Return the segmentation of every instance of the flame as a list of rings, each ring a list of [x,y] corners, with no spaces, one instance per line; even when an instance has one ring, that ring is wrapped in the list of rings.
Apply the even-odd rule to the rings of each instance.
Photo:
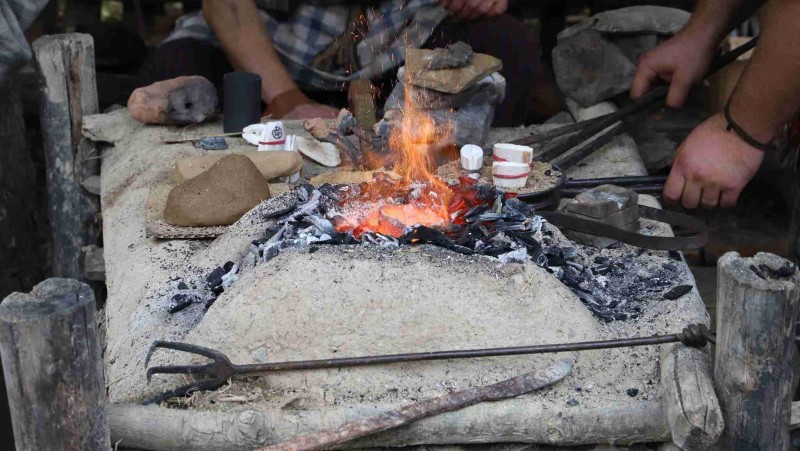
[[[438,126],[431,116],[415,107],[407,94],[401,124],[393,128],[389,140],[390,149],[398,155],[395,171],[400,177],[400,181],[385,177],[362,185],[356,202],[363,205],[347,214],[337,227],[337,231],[349,231],[357,237],[366,232],[373,232],[400,237],[406,227],[420,224],[431,227],[449,224],[451,217],[448,206],[453,198],[453,193],[446,183],[433,174],[434,166],[431,153],[439,143],[452,141],[452,131],[449,125]]]

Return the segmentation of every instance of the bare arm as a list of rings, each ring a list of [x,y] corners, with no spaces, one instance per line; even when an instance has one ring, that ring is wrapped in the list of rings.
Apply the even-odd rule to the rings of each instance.
[[[631,97],[637,98],[643,95],[659,82],[664,81],[671,83],[666,103],[670,106],[679,107],[683,105],[692,86],[703,79],[715,51],[726,34],[743,20],[753,14],[764,0],[699,0],[687,25],[677,34],[663,44],[642,56],[631,86]]]
[[[762,31],[759,43],[748,65],[740,78],[731,98],[730,110],[733,118],[750,135],[762,142],[769,142],[778,132],[800,109],[800,21],[800,0],[769,0],[760,19]]]
[[[219,40],[225,52],[235,69],[258,74],[262,80],[262,98],[267,104],[279,94],[297,88],[274,49],[270,38],[261,19],[254,0],[203,0],[203,11],[205,18]]]

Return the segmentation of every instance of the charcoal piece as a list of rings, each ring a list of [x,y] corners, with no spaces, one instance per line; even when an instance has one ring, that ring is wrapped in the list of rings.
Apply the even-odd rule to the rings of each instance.
[[[515,197],[510,199],[506,200],[506,206],[510,207],[517,211],[518,211],[527,217],[531,217],[535,215],[534,208],[529,204]]]
[[[467,220],[471,218],[476,217],[484,213],[488,210],[488,206],[484,205],[478,205],[468,209],[464,216]]]
[[[544,253],[548,260],[548,266],[562,266],[566,263],[559,248],[549,247],[544,250]]]
[[[341,193],[338,188],[333,185],[329,183],[324,183],[317,188],[322,194],[322,195],[331,199],[337,202],[341,202],[342,198]]]
[[[578,255],[577,249],[573,247],[564,247],[561,251],[562,255],[564,259],[569,260],[576,258]]]
[[[680,270],[679,269],[676,265],[669,263],[665,263],[661,266],[665,269],[673,272],[677,272]]]
[[[635,397],[638,395],[639,391],[637,388],[630,388],[626,390],[627,395],[631,397]]]
[[[297,206],[297,202],[292,202],[284,207],[268,212],[263,215],[263,219],[265,220],[274,218],[285,215],[295,210]]]
[[[479,185],[477,190],[476,197],[481,201],[487,203],[495,198],[497,193],[497,188],[493,185]]]
[[[217,296],[210,297],[204,306],[204,311],[208,311],[208,310],[214,303],[217,300]]]
[[[758,277],[764,280],[766,280],[766,277],[762,271],[754,265],[750,265],[750,267],[751,271],[755,273]]]
[[[592,268],[592,272],[596,275],[603,275],[607,274],[610,270],[610,267],[607,265],[599,265]]]
[[[770,266],[763,264],[759,265],[759,268],[762,272],[762,274],[768,274],[775,278],[786,278],[792,276],[796,271],[796,267],[793,263],[786,261],[782,266],[777,269],[773,270]]]
[[[451,69],[464,67],[471,63],[474,53],[472,47],[462,41],[458,41],[443,48],[435,49],[428,68],[430,70]]]
[[[573,407],[578,405],[579,403],[575,398],[571,397],[569,397],[566,402],[566,403],[569,407]]]
[[[222,268],[226,274],[230,272],[233,268],[236,265],[231,261],[227,261],[223,266]]]
[[[416,242],[433,244],[464,255],[471,255],[475,253],[470,249],[456,244],[444,235],[441,231],[425,226],[416,226],[399,238],[399,244],[410,244]]]
[[[211,292],[216,295],[217,295],[221,294],[224,290],[224,286],[221,284],[218,285],[211,288]]]
[[[267,262],[279,254],[280,249],[278,245],[275,245],[265,248],[262,254],[262,262]]]
[[[664,293],[663,298],[669,300],[675,300],[688,293],[693,289],[693,285],[679,285]]]
[[[562,281],[568,286],[575,288],[579,288],[581,284],[584,280],[581,274],[578,270],[573,267],[569,266],[563,267],[564,271],[564,275]]]
[[[610,261],[609,260],[607,257],[600,256],[596,256],[594,259],[594,263],[601,264],[601,265],[606,264]]]
[[[679,251],[670,250],[672,251],[668,251],[668,256],[673,260],[678,261],[682,261],[681,255]]]
[[[495,228],[497,232],[514,232],[525,231],[529,229],[529,225],[523,222],[505,221],[499,221],[495,224]]]
[[[173,314],[182,310],[183,310],[192,304],[193,300],[192,296],[182,293],[176,293],[171,299],[167,307],[169,312],[169,313]]]
[[[514,233],[512,236],[521,244],[527,249],[528,253],[532,260],[536,261],[543,253],[541,244],[538,241],[528,234],[520,233]],[[549,258],[547,261],[549,265]]]
[[[304,202],[308,201],[311,197],[314,190],[313,185],[306,183],[299,185],[294,190],[300,200]]]
[[[226,140],[222,137],[209,137],[207,138],[203,138],[194,142],[194,146],[201,149],[215,151],[220,150],[224,150],[229,149]]]
[[[211,288],[221,284],[222,280],[222,276],[228,272],[221,267],[217,267],[210,273],[206,277],[206,283],[207,287]]]
[[[313,215],[309,214],[302,219],[308,223],[318,230],[320,234],[325,234],[330,235],[335,232],[333,224],[328,220],[320,216]]]
[[[313,245],[309,247],[308,252],[310,254],[312,254],[318,251],[320,247],[316,246]]]
[[[181,290],[188,290],[189,287],[188,286],[185,282],[181,281],[177,286],[178,289]]]

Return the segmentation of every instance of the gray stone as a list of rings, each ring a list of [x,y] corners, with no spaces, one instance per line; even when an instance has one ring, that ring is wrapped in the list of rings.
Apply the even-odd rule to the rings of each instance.
[[[458,41],[443,48],[435,49],[435,54],[432,59],[429,68],[431,70],[458,68],[463,67],[471,63],[474,53],[472,47],[462,41]]]
[[[638,204],[638,194],[634,191],[625,188],[612,185],[602,185],[579,194],[573,199],[562,204],[563,211],[575,213],[597,219],[603,219],[615,213]]]
[[[553,66],[557,83],[566,96],[574,99],[586,108],[614,95],[628,91],[640,56],[682,28],[690,16],[687,12],[671,8],[652,6],[637,6],[603,12],[561,32],[558,36],[558,44],[553,51]]]

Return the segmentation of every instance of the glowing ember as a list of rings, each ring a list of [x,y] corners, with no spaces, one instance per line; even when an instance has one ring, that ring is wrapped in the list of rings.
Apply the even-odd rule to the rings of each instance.
[[[437,127],[433,118],[421,111],[416,110],[407,98],[401,125],[393,129],[389,141],[391,150],[400,154],[395,171],[402,179],[397,180],[386,177],[361,185],[357,197],[344,200],[344,213],[336,225],[337,232],[347,231],[358,237],[365,232],[373,232],[400,237],[405,227],[419,224],[429,226],[440,226],[448,224],[452,218],[448,207],[454,196],[447,184],[434,175],[430,151],[436,143],[449,141],[451,134],[450,127]]]

